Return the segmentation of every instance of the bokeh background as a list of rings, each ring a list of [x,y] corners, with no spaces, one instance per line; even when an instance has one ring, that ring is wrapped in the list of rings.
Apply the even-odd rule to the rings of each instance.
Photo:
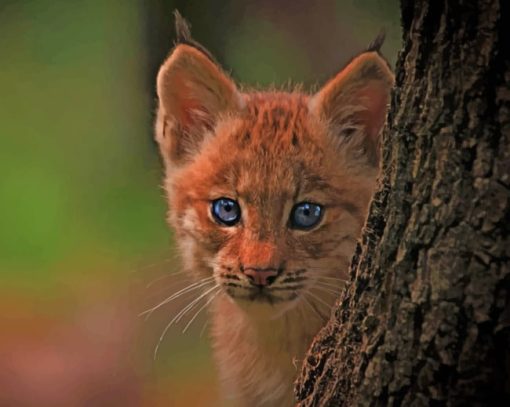
[[[400,44],[398,0],[273,0],[245,1],[83,0],[0,0],[0,406],[221,406],[217,381],[208,343],[206,315],[199,315],[186,333],[181,332],[193,313],[168,330],[154,359],[154,350],[166,325],[176,313],[194,297],[188,296],[158,309],[147,319],[138,315],[187,284],[187,277],[180,273],[171,233],[165,225],[165,199],[160,185],[162,170],[152,132],[155,104],[154,78],[174,39],[172,11],[177,8],[191,23],[194,37],[208,48],[239,83],[252,87],[303,83],[305,91],[315,89],[362,49],[384,28],[388,36],[382,50],[393,66]]]

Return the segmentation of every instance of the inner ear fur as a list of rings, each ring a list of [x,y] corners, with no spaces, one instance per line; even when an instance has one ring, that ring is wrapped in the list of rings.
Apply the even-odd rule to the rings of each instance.
[[[208,130],[213,128],[220,115],[232,111],[239,110],[242,106],[242,98],[233,81],[206,55],[201,51],[187,44],[178,44],[160,69],[157,78],[157,93],[159,101],[158,117],[156,127],[156,138],[160,145],[165,159],[175,163],[181,162],[188,156],[196,153]]]
[[[378,158],[378,143],[379,135],[385,120],[391,92],[394,82],[394,76],[385,60],[376,52],[365,52],[355,58],[317,93],[310,100],[310,110],[328,121],[336,136],[341,138],[347,135],[360,139],[349,141],[363,148],[367,152],[371,152],[376,162]]]

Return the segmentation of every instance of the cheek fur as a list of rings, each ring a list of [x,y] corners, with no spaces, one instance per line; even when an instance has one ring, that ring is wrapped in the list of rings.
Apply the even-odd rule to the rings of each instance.
[[[228,240],[224,241],[222,247],[218,251],[216,258],[218,265],[222,267],[229,267],[233,269],[237,268],[239,264],[239,254],[241,243],[241,238],[240,233],[234,233]]]
[[[317,229],[306,233],[301,233],[297,236],[295,236],[292,244],[296,257],[305,261],[310,258],[319,264],[323,258],[326,261],[332,258],[344,257],[349,258],[353,251],[357,239],[360,233],[362,226],[357,219],[346,214],[335,214],[334,221],[330,221]]]
[[[209,275],[214,268],[216,263],[217,254],[229,239],[229,236],[225,229],[214,223],[210,218],[208,213],[209,209],[207,202],[203,201],[189,201],[190,205],[183,208],[179,211],[174,210],[172,213],[173,217],[173,224],[175,228],[185,267],[193,273],[204,276]]]

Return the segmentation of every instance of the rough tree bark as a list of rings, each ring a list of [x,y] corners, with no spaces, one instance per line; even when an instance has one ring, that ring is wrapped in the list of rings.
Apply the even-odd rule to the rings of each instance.
[[[295,388],[300,406],[414,405],[510,405],[510,85],[510,2],[483,0],[401,1],[404,44],[396,69],[396,85],[383,138],[383,162],[379,188],[374,197],[361,242],[356,251],[351,268],[352,281],[340,299],[330,321],[313,343]]]

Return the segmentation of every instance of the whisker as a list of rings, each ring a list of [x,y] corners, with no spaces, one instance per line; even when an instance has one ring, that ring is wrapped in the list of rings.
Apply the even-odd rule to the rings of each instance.
[[[313,283],[318,284],[319,284],[325,287],[326,287],[334,288],[339,290],[344,287],[343,283],[341,286],[318,280],[317,280]]]
[[[201,329],[199,337],[202,338],[203,335],[207,326],[208,326],[209,321],[206,319]]]
[[[158,267],[173,261],[177,261],[179,257],[179,251],[174,249],[174,253],[170,253],[171,257],[168,257],[161,260],[160,261],[138,267],[135,267],[130,270],[131,273],[136,273],[145,271],[152,268]]]
[[[319,277],[318,277],[314,279],[316,283],[317,282],[320,282],[321,284],[328,285],[331,287],[339,289],[345,287],[347,284],[347,282],[342,280],[323,280]]]
[[[348,266],[347,265],[344,267],[326,268],[320,267],[308,266],[305,268],[299,270],[301,275],[306,272],[308,272],[308,274],[312,273],[318,277],[316,278],[322,278],[327,280],[346,281],[350,281],[349,275],[345,278],[338,276],[338,277],[334,275],[341,273],[338,271],[344,269],[347,270]],[[293,277],[296,273],[294,272],[290,272],[283,278]],[[333,275],[326,275],[331,274]]]
[[[304,294],[302,294],[299,298],[304,301],[302,302],[305,304],[315,313],[321,318],[322,318],[322,316],[312,305],[308,300]]]
[[[176,288],[179,289],[190,283],[189,279],[177,279],[167,282],[162,282],[156,286],[148,290],[144,298],[150,299],[151,298],[155,298],[158,300],[169,295],[173,294],[175,292]]]
[[[226,287],[231,287],[241,289],[249,290],[253,287],[249,286],[245,286],[238,284],[232,283],[228,283],[222,282],[222,285]]]
[[[339,281],[346,282],[350,281],[349,279],[345,279],[337,277],[321,276],[317,276],[318,279],[323,279],[328,280]]]
[[[148,314],[146,319],[150,317],[153,312],[158,309],[165,305],[171,301],[189,292],[200,288],[210,283],[215,277],[209,277],[201,280],[197,282],[193,283],[182,289],[173,294],[167,298],[157,305],[139,314],[139,317]]]
[[[331,290],[331,289],[319,286],[313,286],[315,287],[311,287],[311,289],[316,289],[323,292],[330,294],[332,294],[338,296],[340,295],[340,292],[338,291]]]
[[[330,311],[332,308],[332,304],[329,304],[327,303],[319,297],[314,294],[308,290],[308,291],[305,292],[310,295],[313,298],[319,302],[323,305],[326,306]]]
[[[287,284],[289,285],[281,285],[273,287],[269,287],[268,290],[269,291],[294,291],[298,289],[301,289],[305,286],[301,285],[293,285]]]
[[[283,280],[282,278],[281,283],[288,283],[305,281],[309,278],[302,276],[297,276],[287,275]]]
[[[239,281],[241,280],[238,276],[233,274],[229,274],[223,273],[224,274],[220,274],[219,277],[228,280],[234,280]]]
[[[217,283],[216,285],[209,289],[193,300],[186,306],[176,315],[175,322],[178,323],[185,314],[189,311],[203,298],[210,292],[214,289],[218,287]]]
[[[145,288],[147,289],[149,288],[158,282],[159,282],[170,277],[174,277],[178,276],[183,277],[181,276],[184,272],[185,274],[185,271],[180,271],[182,272],[176,272],[168,273],[162,276],[156,278],[147,284]]]
[[[214,286],[203,293],[180,311],[166,326],[163,332],[160,337],[158,342],[155,348],[154,355],[154,359],[156,359],[158,350],[163,339],[167,332],[174,322],[178,323],[181,318],[188,312],[203,298],[209,293],[220,286],[216,283]]]
[[[219,288],[217,292],[212,295],[199,309],[190,320],[184,328],[182,332],[183,333],[187,332],[186,331],[192,323],[204,308],[206,308],[216,297],[221,291],[221,288]]]
[[[304,301],[312,310],[314,312],[318,315],[320,319],[325,320],[326,320],[326,317],[320,313],[318,309],[315,307],[313,305],[306,297],[305,295],[301,296],[301,297]]]

